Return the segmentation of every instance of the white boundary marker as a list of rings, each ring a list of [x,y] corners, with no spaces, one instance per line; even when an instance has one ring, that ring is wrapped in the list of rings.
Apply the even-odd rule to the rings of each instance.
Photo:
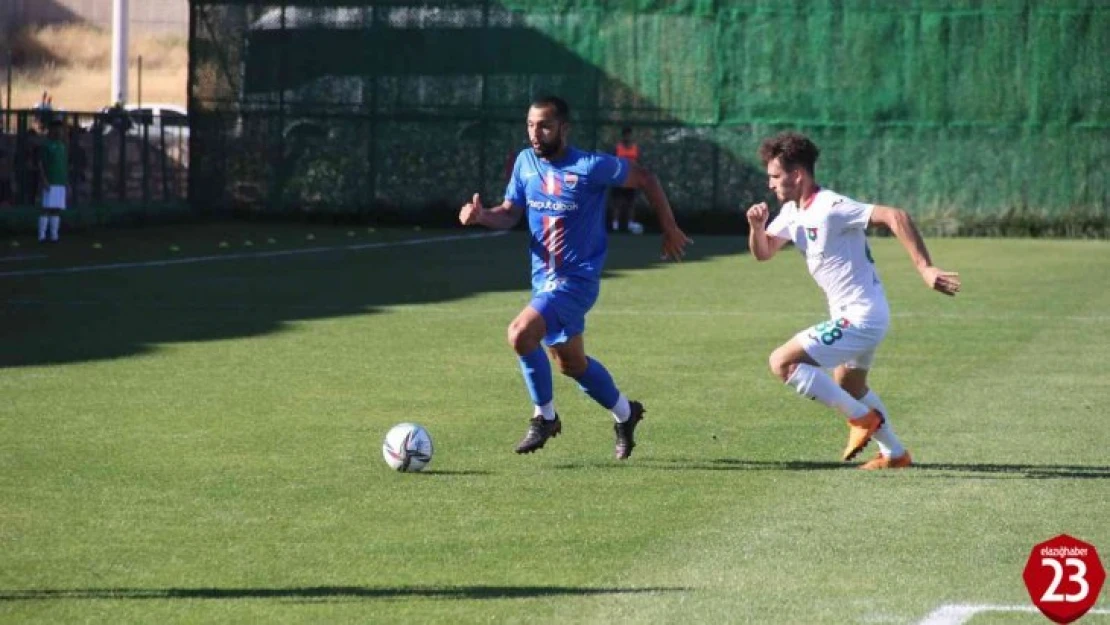
[[[1035,606],[1017,605],[968,604],[949,604],[941,606],[917,623],[917,625],[962,625],[967,622],[977,614],[989,612],[1002,612],[1041,613]],[[1110,609],[1091,609],[1086,614],[1110,615]]]
[[[764,318],[776,315],[782,317],[813,320],[820,318],[809,312],[767,312],[730,310],[707,311],[612,309],[603,306],[590,312],[590,316],[688,317],[755,317]],[[926,318],[957,321],[1020,321],[1031,320],[1110,323],[1110,315],[1090,315],[1086,316],[1068,315],[1058,316],[1007,314],[994,315],[972,313],[960,314],[897,312],[891,314],[892,318]],[[373,305],[385,312],[416,314],[471,316],[491,316],[504,315],[511,308],[468,308],[430,303],[419,305],[408,304],[398,305],[383,304]],[[30,298],[7,299],[6,304],[21,305],[59,305],[90,306],[104,304],[119,305],[118,301],[84,300],[42,300]],[[213,304],[205,302],[188,308],[250,310],[253,306],[234,304]],[[329,310],[336,307],[323,304],[285,305],[282,309],[305,310]],[[164,309],[180,309],[186,306],[178,305],[144,304],[147,308]],[[522,294],[527,292],[527,286],[522,283],[519,290]],[[131,302],[130,307],[144,307],[143,303]]]
[[[14,256],[0,257],[0,261],[6,262],[32,260],[36,259],[47,258],[48,256],[44,254],[32,254],[30,255],[24,255]]]
[[[420,238],[395,241],[335,246],[224,254],[161,260],[54,268],[45,268],[0,272],[0,278],[42,275],[70,274],[119,269],[158,267],[230,260],[269,258],[346,251],[356,251],[408,246],[442,242],[481,239],[507,235],[510,231],[493,231],[470,234]],[[1035,320],[1105,323],[1110,320],[1110,315],[1032,315],[1022,314],[932,313],[892,312],[892,318],[921,318],[960,320],[1012,321]],[[769,313],[731,310],[671,310],[607,309],[603,306],[591,311],[591,315],[702,317],[743,317],[754,316],[765,317]],[[504,312],[499,309],[493,311],[461,309],[451,307],[402,305],[383,307],[398,312],[423,312],[457,314],[495,314]],[[23,257],[0,257],[0,261],[45,258],[47,255],[30,255]],[[799,318],[818,319],[821,315],[801,312],[794,315]],[[33,300],[19,300],[7,303],[36,304],[43,303]],[[77,302],[84,305],[97,302]]]
[[[405,240],[324,247],[317,247],[244,253],[235,253],[161,260],[54,268],[46,268],[4,272],[0,272],[0,277],[14,277],[40,275],[65,274],[122,269],[158,267],[220,261],[279,257],[345,251],[356,251],[444,242],[487,238],[506,235],[508,231],[496,231],[472,234],[417,238]]]
[[[590,311],[591,316],[691,317],[754,317],[787,316],[793,318],[808,319],[815,323],[822,319],[820,311],[758,311],[736,310],[675,310],[610,308],[603,303]],[[898,311],[890,313],[892,318],[924,318],[940,320],[965,321],[1026,321],[1030,320],[1049,321],[1091,322],[1103,323],[1110,322],[1110,315],[1048,315],[1013,313],[992,314],[971,312],[961,313],[944,313]],[[479,309],[463,308],[453,305],[424,304],[418,305],[405,304],[383,306],[389,310],[397,312],[420,312],[432,314],[473,315],[503,314],[505,309]],[[527,289],[527,285],[522,283],[521,290]]]

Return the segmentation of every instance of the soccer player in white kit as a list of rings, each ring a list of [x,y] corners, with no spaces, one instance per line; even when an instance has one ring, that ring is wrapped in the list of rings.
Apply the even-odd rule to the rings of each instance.
[[[778,216],[768,225],[769,210],[765,202],[750,206],[746,215],[750,226],[749,247],[757,261],[767,261],[788,242],[792,242],[805,258],[810,273],[827,296],[830,319],[800,332],[773,352],[768,362],[773,373],[803,396],[819,401],[846,416],[850,436],[842,457],[845,462],[854,459],[874,437],[879,447],[879,455],[858,467],[867,470],[908,467],[912,462],[909,452],[894,433],[888,410],[866,381],[875,352],[888,330],[890,318],[888,303],[866,239],[867,226],[887,227],[906,250],[927,286],[952,297],[961,289],[959,274],[936,268],[916,227],[906,211],[886,206],[861,203],[819,186],[813,174],[820,149],[808,138],[796,132],[784,132],[763,141],[758,153],[766,168],[769,186],[783,206]],[[824,369],[833,369],[831,378]]]

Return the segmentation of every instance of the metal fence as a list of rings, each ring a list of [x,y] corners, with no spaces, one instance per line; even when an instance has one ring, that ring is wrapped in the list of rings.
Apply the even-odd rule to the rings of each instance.
[[[35,206],[39,200],[38,150],[45,137],[47,124],[52,118],[64,121],[69,160],[69,208],[78,210],[108,206],[125,210],[129,207],[150,211],[165,205],[183,204],[187,199],[189,163],[189,128],[187,115],[138,108],[128,111],[75,112],[47,111],[36,109],[0,110],[0,205],[17,206]]]
[[[1110,73],[1104,52],[1110,5],[1099,0],[918,0],[896,3],[867,0],[568,0],[557,2],[514,0],[195,0],[191,1],[189,91],[195,161],[191,202],[210,210],[237,208],[258,212],[420,217],[430,207],[455,207],[476,189],[493,196],[503,190],[505,153],[521,148],[527,102],[541,90],[569,98],[577,121],[573,137],[579,146],[610,151],[622,125],[633,126],[647,165],[660,175],[679,213],[740,216],[736,206],[763,196],[766,185],[754,152],[763,136],[788,128],[807,132],[821,146],[820,179],[847,195],[959,220],[986,219],[1028,209],[1056,218],[1077,210],[1106,214],[1110,205],[1110,98]]]

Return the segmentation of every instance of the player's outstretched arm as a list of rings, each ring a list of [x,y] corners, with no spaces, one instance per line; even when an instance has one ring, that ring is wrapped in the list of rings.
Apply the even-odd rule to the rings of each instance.
[[[668,199],[657,177],[650,171],[636,164],[631,164],[630,171],[623,186],[639,189],[643,192],[649,204],[654,211],[663,234],[662,249],[662,258],[680,261],[684,255],[685,246],[693,243],[678,226]]]
[[[915,224],[909,214],[903,210],[887,206],[875,205],[872,212],[870,223],[888,228],[907,251],[925,283],[930,288],[946,295],[953,296],[960,291],[961,283],[958,273],[944,271],[934,266],[924,242]]]
[[[506,199],[498,206],[487,208],[483,207],[478,193],[475,193],[470,201],[462,206],[459,216],[460,223],[465,226],[480,225],[495,229],[509,229],[516,225],[523,214],[523,210]]]

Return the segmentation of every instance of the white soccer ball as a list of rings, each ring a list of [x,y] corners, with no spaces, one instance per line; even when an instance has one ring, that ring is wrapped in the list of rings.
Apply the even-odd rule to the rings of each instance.
[[[638,222],[629,222],[628,229],[631,234],[638,235],[643,234],[644,230],[644,226]]]
[[[394,470],[404,472],[413,472],[423,470],[431,460],[433,455],[433,444],[429,433],[420,425],[412,423],[402,423],[392,427],[386,435],[382,445],[382,452],[385,462]]]

